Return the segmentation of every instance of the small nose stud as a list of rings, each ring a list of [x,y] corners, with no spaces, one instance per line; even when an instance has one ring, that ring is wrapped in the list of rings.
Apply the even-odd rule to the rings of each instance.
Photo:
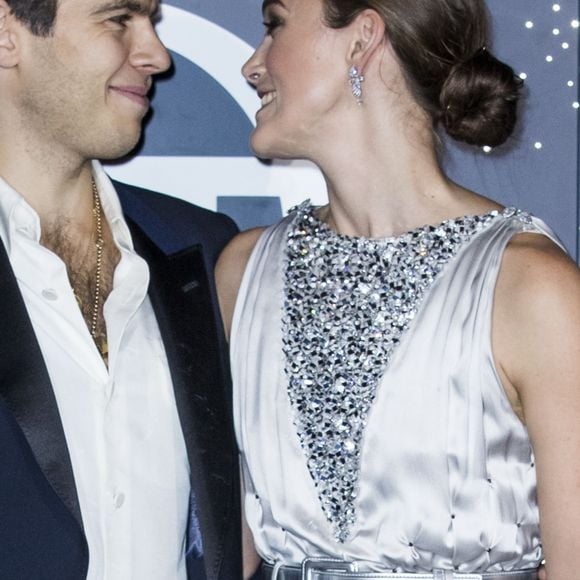
[[[258,80],[260,76],[260,74],[256,72],[253,73],[249,75],[249,77],[252,80]]]

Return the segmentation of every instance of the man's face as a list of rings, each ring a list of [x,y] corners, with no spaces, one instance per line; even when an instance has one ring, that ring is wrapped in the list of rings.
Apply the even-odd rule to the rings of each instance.
[[[22,33],[23,43],[19,64],[17,89],[14,96],[27,139],[48,145],[65,154],[78,155],[82,158],[114,159],[127,153],[134,147],[140,137],[142,120],[149,107],[147,96],[154,75],[167,70],[170,64],[169,56],[157,37],[152,23],[157,7],[157,0],[60,0],[53,35],[45,38]]]

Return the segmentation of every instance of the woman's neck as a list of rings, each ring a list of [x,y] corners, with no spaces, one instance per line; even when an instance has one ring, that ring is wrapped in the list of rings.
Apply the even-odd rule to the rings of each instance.
[[[331,227],[344,235],[372,237],[382,237],[396,235],[426,224],[437,223],[447,219],[464,215],[485,213],[501,206],[457,185],[446,176],[439,165],[431,133],[415,131],[409,126],[395,130],[372,122],[347,124],[341,130],[343,135],[328,139],[325,147],[318,148],[319,153],[311,158],[321,169],[327,185],[329,205],[320,215]]]

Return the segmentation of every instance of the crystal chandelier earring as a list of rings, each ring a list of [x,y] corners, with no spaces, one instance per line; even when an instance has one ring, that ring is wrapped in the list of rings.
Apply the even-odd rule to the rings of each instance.
[[[362,105],[363,101],[362,94],[362,83],[364,80],[364,76],[360,74],[358,69],[355,65],[349,68],[349,85],[350,83],[352,93],[356,100],[359,105]]]

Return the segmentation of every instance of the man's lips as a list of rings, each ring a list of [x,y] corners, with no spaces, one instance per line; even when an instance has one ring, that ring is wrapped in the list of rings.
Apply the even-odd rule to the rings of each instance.
[[[147,96],[149,89],[148,87],[140,86],[133,86],[128,85],[124,86],[111,86],[111,91],[112,90],[144,107],[149,107],[149,100]]]

